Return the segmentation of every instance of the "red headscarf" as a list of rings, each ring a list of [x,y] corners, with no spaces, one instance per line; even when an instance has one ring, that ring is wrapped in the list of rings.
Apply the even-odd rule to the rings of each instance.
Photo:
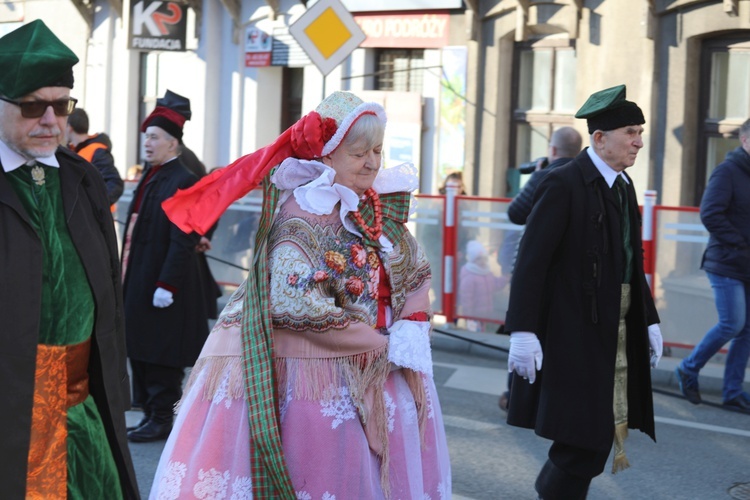
[[[231,204],[257,186],[273,167],[289,157],[310,160],[323,157],[337,148],[356,119],[365,114],[375,114],[385,123],[385,110],[377,103],[365,103],[353,94],[346,92],[335,92],[320,104],[316,111],[310,112],[281,134],[272,144],[240,158],[226,167],[210,174],[188,189],[178,191],[174,196],[162,202],[162,207],[171,221],[187,234],[193,231],[203,235],[207,232]]]

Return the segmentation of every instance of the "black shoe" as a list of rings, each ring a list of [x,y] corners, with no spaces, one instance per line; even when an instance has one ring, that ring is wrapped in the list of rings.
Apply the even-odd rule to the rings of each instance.
[[[172,423],[159,423],[153,420],[149,420],[146,424],[132,431],[128,432],[127,436],[129,441],[134,442],[149,442],[163,440],[169,436],[172,428]]]
[[[509,392],[505,391],[499,398],[498,404],[501,410],[507,413],[508,412],[509,404]]]
[[[135,426],[130,426],[126,427],[126,431],[130,432],[135,430],[138,429],[143,426],[149,421],[150,417],[145,415],[144,416]]]
[[[534,486],[539,498],[548,498],[572,500],[586,500],[591,479],[579,477],[566,472],[555,465],[548,459],[537,477],[535,481]]]
[[[741,394],[736,397],[730,400],[723,402],[723,406],[728,409],[732,410],[750,414],[750,400],[742,394]]]
[[[678,366],[675,370],[680,390],[687,400],[693,404],[700,404],[702,400],[699,390],[699,385],[697,379],[691,377],[682,371]]]

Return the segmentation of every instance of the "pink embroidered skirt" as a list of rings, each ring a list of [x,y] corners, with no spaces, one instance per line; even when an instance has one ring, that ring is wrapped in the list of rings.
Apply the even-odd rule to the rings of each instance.
[[[244,400],[240,350],[241,308],[241,288],[227,306],[208,339],[179,408],[174,428],[166,444],[158,466],[150,495],[151,499],[252,499],[248,410]],[[380,459],[370,448],[361,422],[346,385],[331,388],[328,396],[319,400],[294,399],[295,388],[290,386],[280,400],[281,429],[284,452],[297,499],[386,499],[381,482]],[[433,379],[422,374],[426,394],[427,414],[421,438],[415,401],[400,368],[391,372],[386,381],[385,390],[389,451],[388,487],[391,499],[442,499],[451,497],[451,480],[448,450],[439,403]]]

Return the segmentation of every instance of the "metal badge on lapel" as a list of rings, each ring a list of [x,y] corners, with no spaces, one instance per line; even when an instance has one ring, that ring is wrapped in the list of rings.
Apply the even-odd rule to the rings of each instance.
[[[37,164],[31,170],[31,175],[34,182],[39,186],[45,185],[45,172],[43,168]]]

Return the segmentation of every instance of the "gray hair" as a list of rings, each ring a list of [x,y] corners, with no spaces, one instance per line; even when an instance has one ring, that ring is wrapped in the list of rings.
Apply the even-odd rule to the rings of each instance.
[[[348,131],[342,143],[346,145],[362,145],[366,151],[382,143],[385,129],[385,124],[376,116],[372,114],[364,114],[354,122]]]

